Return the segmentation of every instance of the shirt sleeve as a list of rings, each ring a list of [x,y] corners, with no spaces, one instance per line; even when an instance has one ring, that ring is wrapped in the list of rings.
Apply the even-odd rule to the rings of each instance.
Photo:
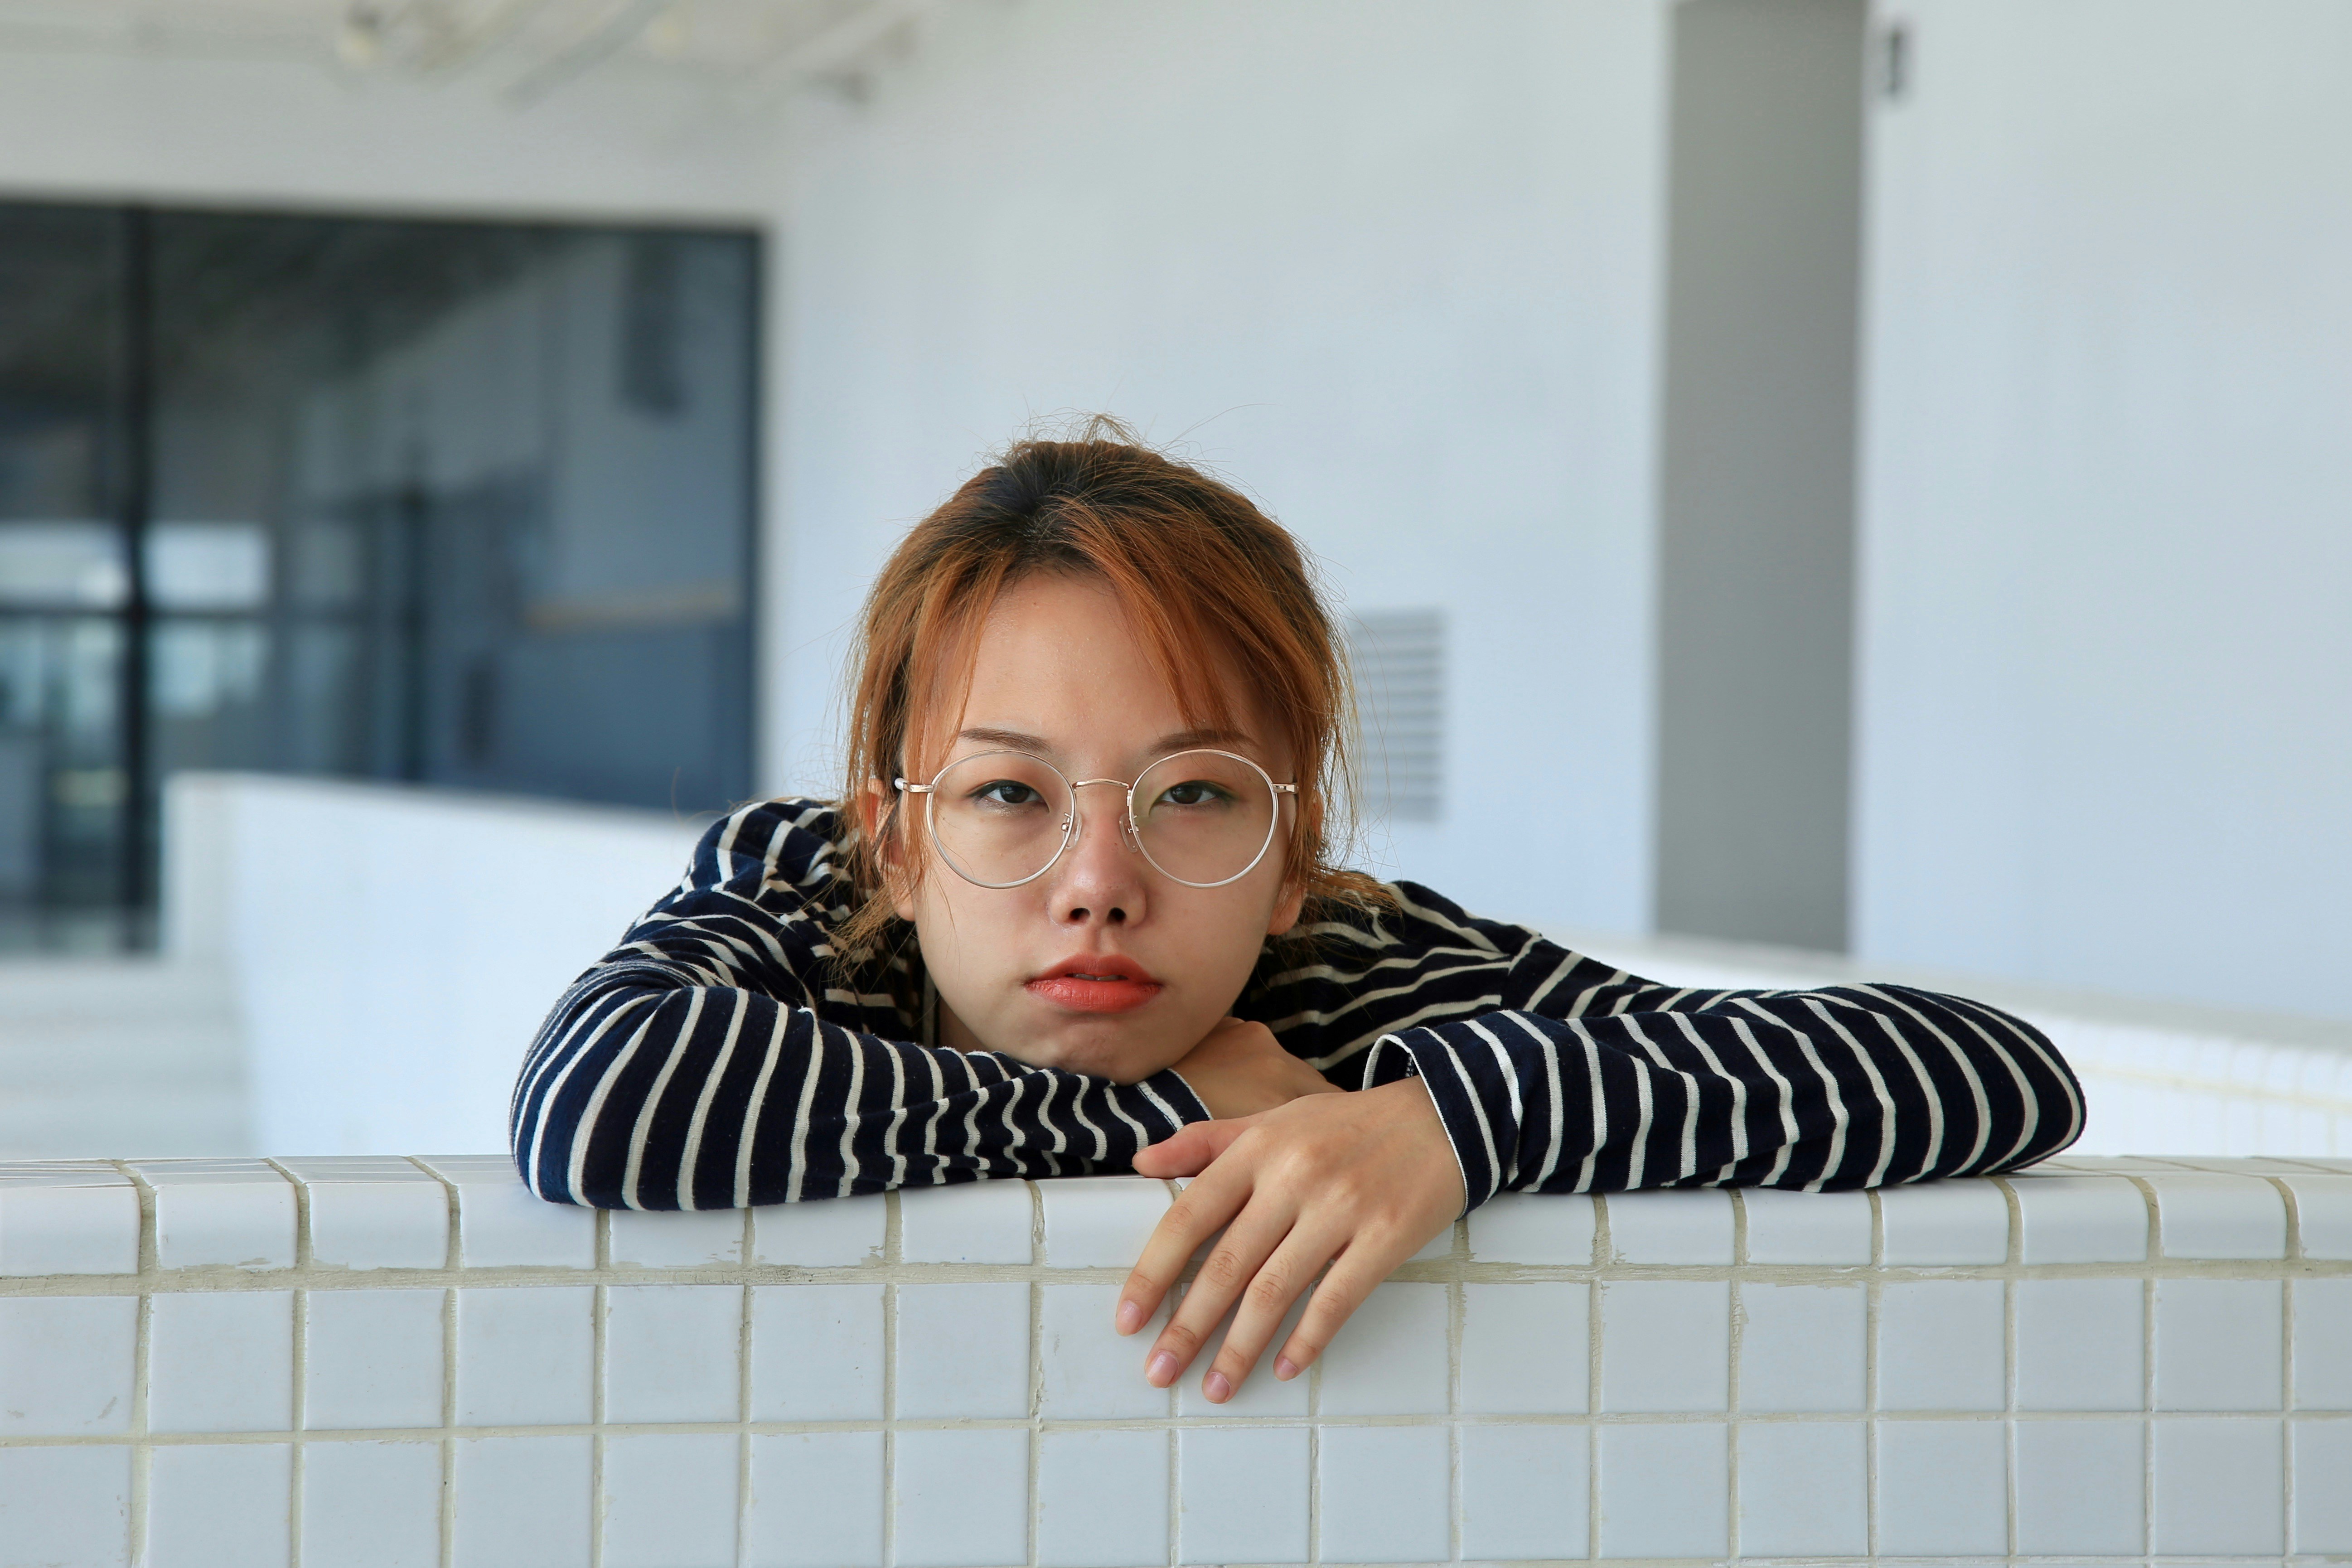
[[[684,879],[560,998],[528,1050],[510,1104],[512,1151],[524,1181],[542,1198],[608,1207],[694,1209],[814,1199],[998,1176],[1043,1176],[1128,1169],[1136,1152],[1208,1113],[1176,1074],[1165,1071],[1135,1085],[1033,1066],[997,1053],[961,1053],[891,1037],[915,1032],[891,997],[838,984],[826,936],[839,918],[827,806],[800,800],[749,805],[715,825],[698,845]]]
[[[1341,985],[1320,1044],[1357,1060],[1365,1087],[1417,1075],[1429,1089],[1460,1162],[1470,1207],[1502,1191],[1589,1192],[1672,1185],[1763,1185],[1830,1191],[2015,1169],[2072,1143],[2084,1124],[2081,1087],[2056,1047],[2033,1026],[1986,1005],[1895,984],[1850,984],[1801,991],[1707,990],[1662,986],[1570,952],[1521,928],[1475,920],[1426,889],[1402,883],[1396,928],[1348,966],[1388,975],[1388,984]]]

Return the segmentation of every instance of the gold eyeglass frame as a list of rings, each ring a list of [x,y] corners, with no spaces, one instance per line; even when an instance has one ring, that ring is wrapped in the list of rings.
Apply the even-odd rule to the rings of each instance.
[[[1197,889],[1225,887],[1246,877],[1261,863],[1281,830],[1281,796],[1299,797],[1297,783],[1276,784],[1261,765],[1244,755],[1214,748],[1190,748],[1153,761],[1134,782],[1104,778],[1071,780],[1046,759],[1029,752],[1005,748],[959,758],[944,764],[929,784],[914,784],[902,777],[893,779],[894,787],[905,795],[925,796],[926,832],[943,863],[969,883],[986,889],[1005,890],[1027,885],[1048,873],[1068,849],[1083,837],[1085,824],[1077,790],[1091,785],[1115,785],[1125,793],[1125,810],[1119,821],[1120,835],[1130,850],[1140,854],[1153,868],[1181,885]],[[1196,882],[1179,877],[1161,865],[1145,846],[1135,820],[1135,788],[1152,770],[1178,758],[1198,754],[1219,756],[1245,764],[1267,785],[1275,805],[1265,838],[1246,866],[1232,876],[1215,882]],[[1060,825],[1060,841],[1045,864],[1029,875],[1013,882],[985,882],[961,868],[939,838],[933,799],[939,778],[950,769],[993,756],[1016,756],[1043,766],[1064,784],[1070,805]]]

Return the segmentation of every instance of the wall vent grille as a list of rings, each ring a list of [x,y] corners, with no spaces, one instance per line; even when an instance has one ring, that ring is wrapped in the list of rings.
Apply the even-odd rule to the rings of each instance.
[[[1431,822],[1440,818],[1442,803],[1442,752],[1444,689],[1444,616],[1435,609],[1368,611],[1355,616],[1350,636],[1350,651],[1362,721],[1364,806],[1370,815],[1392,820]]]

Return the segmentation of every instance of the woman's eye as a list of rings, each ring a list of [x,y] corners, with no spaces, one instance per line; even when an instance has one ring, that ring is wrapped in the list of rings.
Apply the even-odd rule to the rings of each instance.
[[[1034,787],[1013,781],[999,780],[984,784],[973,793],[972,798],[991,804],[1011,806],[1025,805],[1038,802],[1042,798]]]
[[[1223,793],[1214,784],[1201,781],[1188,781],[1171,787],[1160,794],[1160,804],[1180,806],[1195,806],[1215,804],[1223,798]]]

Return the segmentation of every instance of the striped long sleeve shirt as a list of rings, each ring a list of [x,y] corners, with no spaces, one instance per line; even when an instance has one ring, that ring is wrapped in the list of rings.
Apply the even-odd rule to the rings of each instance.
[[[1696,990],[1655,984],[1552,943],[1528,929],[1474,918],[1424,887],[1397,882],[1393,910],[1328,913],[1305,963],[1269,952],[1234,1008],[1345,1089],[1419,1077],[1430,1090],[1461,1165],[1471,1206],[1506,1189],[1581,1193],[1682,1184],[1839,1189],[2013,1169],[2063,1149],[2084,1121],[2080,1087],[2057,1050],[2031,1025],[1986,1005],[1902,986],[1851,984],[1810,991]],[[919,958],[845,975],[830,940],[849,913],[830,805],[786,798],[741,807],[705,835],[683,879],[560,998],[527,1053],[510,1104],[512,1148],[523,1178],[543,1198],[613,1207],[694,1209],[814,1199],[976,1179],[1125,1171],[1138,1151],[1210,1114],[1173,1069],[1131,1084],[928,1045]]]

